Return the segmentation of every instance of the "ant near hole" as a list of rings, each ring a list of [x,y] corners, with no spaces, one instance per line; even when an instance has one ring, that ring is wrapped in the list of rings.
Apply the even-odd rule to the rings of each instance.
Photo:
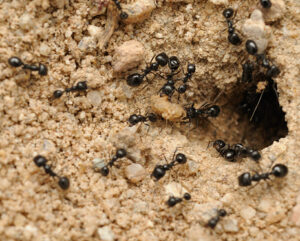
[[[166,172],[170,170],[175,166],[179,164],[184,164],[188,161],[187,160],[186,156],[182,153],[181,153],[176,154],[177,149],[174,152],[171,162],[163,165],[156,165],[151,175],[154,179],[156,181],[160,180],[161,178],[165,176]],[[164,157],[166,161],[167,163],[167,159]],[[175,157],[175,154],[177,155]]]
[[[45,173],[49,174],[52,177],[57,177],[59,178],[58,183],[61,189],[65,190],[69,188],[70,184],[70,182],[68,178],[63,176],[60,176],[53,171],[50,165],[47,164],[48,160],[43,156],[42,155],[38,155],[33,158],[34,162],[35,163],[37,167],[41,167],[44,168]]]
[[[117,160],[122,158],[125,157],[126,157],[127,153],[125,149],[117,149],[116,153],[108,163],[109,164],[107,164],[100,169],[101,174],[104,176],[108,176],[109,172],[109,167],[112,167]]]
[[[286,165],[282,164],[276,164],[272,169],[270,172],[262,173],[256,173],[253,175],[252,175],[248,172],[246,172],[242,174],[238,177],[238,180],[239,186],[251,186],[252,182],[257,182],[257,183],[262,180],[269,180],[270,178],[270,176],[274,176],[276,178],[280,178],[285,177],[288,173],[288,168]]]
[[[156,114],[152,113],[149,113],[144,116],[139,114],[134,114],[130,115],[129,119],[128,120],[128,121],[131,127],[132,126],[133,126],[141,122],[143,122],[145,125],[150,126],[146,123],[145,122],[149,121],[153,123],[157,121],[158,118]]]
[[[226,20],[226,22],[228,26],[228,40],[231,44],[236,45],[236,46],[241,44],[242,41],[239,36],[235,31],[235,27],[233,25],[233,20],[236,14],[236,12],[234,12],[233,8],[228,8],[223,11],[223,15]]]

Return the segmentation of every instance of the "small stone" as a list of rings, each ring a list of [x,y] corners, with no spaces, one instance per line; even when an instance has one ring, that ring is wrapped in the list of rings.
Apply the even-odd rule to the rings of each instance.
[[[93,168],[97,170],[99,170],[106,165],[105,161],[104,160],[99,158],[94,158],[92,162],[93,162]]]
[[[113,62],[112,63],[114,72],[117,73],[126,71],[135,67],[139,65],[142,60],[143,62],[144,58],[144,53],[145,51],[143,45],[139,42],[135,40],[131,40],[125,42],[120,46],[116,48],[113,58]]]
[[[256,213],[255,209],[251,208],[253,207],[247,206],[243,208],[242,209],[240,212],[241,217],[243,217],[246,221],[250,220],[254,217]]]
[[[125,172],[126,176],[132,183],[136,183],[144,179],[145,175],[146,175],[146,171],[145,171],[144,167],[139,164],[134,163],[126,167]]]
[[[51,51],[51,50],[47,44],[43,43],[40,45],[40,46],[39,50],[40,54],[45,56],[49,56],[49,55]]]
[[[227,232],[234,232],[234,233],[238,232],[239,228],[238,225],[238,221],[234,219],[226,218],[228,219],[224,219],[222,223],[223,225],[224,230]]]
[[[271,8],[266,9],[261,6],[260,7],[261,11],[263,12],[264,18],[266,22],[273,22],[278,20],[282,18],[285,12],[285,4],[283,0],[271,0],[272,4]]]
[[[106,241],[113,241],[114,239],[114,234],[109,226],[106,226],[102,228],[98,228],[98,230],[97,231],[99,236],[101,240]]]
[[[182,196],[183,194],[183,193],[187,192],[186,189],[183,188],[179,183],[175,182],[172,182],[168,183],[168,184],[164,186],[167,197],[168,197],[172,195],[178,197]]]
[[[95,39],[92,37],[83,37],[79,43],[78,46],[79,49],[83,51],[91,51],[95,49],[96,49],[97,44],[96,43]]]
[[[24,30],[28,30],[32,29],[33,26],[35,21],[34,22],[30,14],[26,13],[24,13],[19,19],[19,26]]]
[[[92,105],[95,106],[100,106],[102,102],[102,96],[100,92],[95,90],[96,91],[89,91],[87,94],[87,98]]]
[[[55,7],[59,8],[63,8],[65,5],[69,5],[69,0],[52,0],[51,2],[51,6],[52,5]]]
[[[210,2],[216,5],[228,5],[228,0],[209,0]]]
[[[93,37],[98,38],[100,37],[103,31],[104,30],[100,27],[98,27],[94,25],[89,25],[87,28],[89,35]]]

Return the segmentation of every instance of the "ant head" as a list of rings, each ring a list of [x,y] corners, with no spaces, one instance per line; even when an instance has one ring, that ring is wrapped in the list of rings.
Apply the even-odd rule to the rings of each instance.
[[[257,53],[258,49],[257,45],[256,44],[253,40],[247,40],[245,45],[246,47],[247,52],[251,55],[255,55]]]
[[[130,75],[127,78],[127,83],[129,86],[136,87],[140,85],[143,81],[143,76],[141,74],[135,73]]]
[[[209,220],[207,224],[210,228],[215,228],[215,227],[217,224],[219,220],[219,219],[218,215],[217,217],[214,217]]]
[[[13,67],[19,67],[23,65],[23,63],[20,58],[14,56],[14,57],[9,58],[8,61],[9,65],[11,65]]]
[[[45,165],[47,161],[47,160],[44,156],[38,155],[36,156],[35,156],[33,160],[35,161],[33,162],[37,165],[36,166],[40,167],[45,166]]]
[[[167,202],[167,204],[169,207],[173,207],[174,206],[179,202],[181,201],[181,199],[173,196],[170,196]]]
[[[153,62],[155,63],[151,63],[150,68],[152,70],[157,71],[159,67],[159,63],[157,62]]]
[[[151,113],[147,115],[149,121],[152,122],[156,122],[157,120],[157,116],[153,113]]]
[[[86,81],[80,81],[82,82],[78,82],[76,85],[76,89],[82,91],[86,90],[88,88],[87,83]]]
[[[196,64],[188,64],[187,68],[187,72],[191,74],[194,73],[195,73],[195,68],[196,70],[195,65]]]
[[[260,4],[261,4],[263,8],[271,8],[272,4],[270,0],[260,0]]]
[[[226,144],[225,143],[223,140],[217,140],[213,142],[213,147],[218,151],[219,151],[223,148],[224,148]]]
[[[272,65],[268,70],[266,74],[267,77],[271,78],[276,77],[280,74],[280,70],[276,65]]]
[[[228,40],[231,44],[236,45],[240,45],[242,41],[241,40],[237,33],[233,33],[235,32],[232,33],[228,35]]]
[[[178,153],[175,158],[175,161],[179,164],[185,164],[187,161],[186,156],[184,154],[180,153]]]
[[[209,116],[212,117],[217,117],[219,115],[220,111],[220,107],[216,105],[214,105],[210,107],[208,111]]]
[[[191,199],[191,195],[188,193],[184,193],[183,198],[186,200],[190,200]]]
[[[249,151],[248,149],[248,153],[249,153],[251,158],[255,161],[257,161],[261,158],[261,154],[256,150],[254,150],[250,149]]]
[[[167,84],[163,86],[162,91],[165,95],[170,96],[172,95],[175,89],[174,85],[171,85]]]
[[[227,19],[231,18],[233,16],[234,10],[232,8],[228,8],[223,11],[223,16]]]
[[[59,98],[63,95],[64,91],[60,90],[55,90],[53,93],[53,97],[54,99],[58,99]]]
[[[227,161],[234,162],[236,161],[234,158],[236,154],[236,152],[232,149],[228,149],[224,151],[224,157]]]
[[[128,18],[128,14],[127,13],[122,11],[120,14],[120,18],[123,20]]]
[[[132,125],[137,125],[135,124],[139,123],[139,119],[138,115],[134,114],[133,114],[129,117],[128,122]]]
[[[282,164],[276,164],[272,169],[272,173],[273,173],[275,177],[283,177],[287,175],[288,171],[288,170],[287,166],[286,166]]]
[[[222,209],[219,209],[218,211],[218,215],[222,217],[226,216],[227,214],[226,210]]]
[[[180,92],[182,94],[183,92],[184,94],[187,89],[187,85],[185,84],[181,85],[180,85],[177,90],[179,94]]]
[[[244,173],[238,177],[239,185],[240,186],[250,186],[252,181],[251,176],[252,175],[248,172]]]
[[[66,177],[60,177],[58,183],[60,187],[64,190],[68,189],[70,185],[69,179]]]
[[[101,168],[100,171],[103,176],[107,176],[109,173],[109,168],[106,166],[105,166]]]
[[[127,154],[126,150],[124,149],[118,149],[116,152],[117,159],[118,158],[122,158],[126,156]]]
[[[38,71],[39,75],[43,76],[47,75],[48,71],[47,67],[43,64],[39,64],[39,70]]]
[[[156,165],[156,166],[153,171],[151,175],[152,176],[157,180],[155,181],[157,181],[162,178],[165,174],[167,169],[163,166],[161,165]]]
[[[155,57],[156,62],[161,66],[164,66],[168,64],[169,57],[168,57],[166,53],[163,52],[159,54]]]
[[[175,56],[172,56],[169,58],[168,65],[172,72],[173,71],[174,71],[178,69],[180,65],[180,63],[179,59]]]

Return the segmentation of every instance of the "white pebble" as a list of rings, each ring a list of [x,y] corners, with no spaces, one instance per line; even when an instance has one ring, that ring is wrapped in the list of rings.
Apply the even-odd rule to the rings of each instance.
[[[49,56],[51,50],[50,49],[48,45],[44,43],[43,42],[40,46],[39,50],[40,54],[45,56]]]
[[[104,160],[99,158],[94,158],[92,162],[93,162],[93,168],[97,170],[100,169],[106,165],[105,161]]]
[[[144,167],[139,164],[134,163],[126,167],[125,172],[126,176],[132,183],[136,183],[144,179],[145,175],[146,175],[146,171],[145,171]]]
[[[94,38],[92,37],[83,37],[80,42],[79,41],[78,47],[80,50],[84,51],[91,50],[89,51],[96,49],[96,42]]]
[[[98,230],[97,231],[99,236],[101,240],[106,241],[113,241],[114,239],[114,234],[109,226],[106,226],[102,228],[98,228]]]
[[[239,228],[238,225],[238,221],[234,219],[226,218],[224,218],[223,222],[222,222],[224,230],[227,232],[234,232],[234,233],[238,232]]]
[[[87,98],[92,105],[95,106],[100,106],[100,105],[102,101],[102,96],[100,92],[98,91],[91,91],[87,93]]]
[[[210,0],[210,2],[216,5],[227,5],[228,4],[228,0]]]
[[[172,182],[168,183],[168,184],[164,186],[165,190],[167,196],[172,196],[170,195],[178,197],[182,196],[186,191],[187,193],[186,189],[183,188],[179,183],[175,182]]]
[[[144,49],[143,45],[139,42],[135,40],[131,40],[125,42],[120,46],[116,48],[113,58],[113,62],[112,62],[114,73],[123,72],[133,68],[139,65],[142,60],[143,62],[144,56]]]
[[[243,217],[246,221],[250,220],[254,217],[256,213],[255,209],[251,208],[253,207],[247,206],[243,208],[242,209],[240,213],[241,217]]]
[[[96,38],[100,37],[103,31],[101,27],[98,27],[93,25],[89,25],[87,28],[89,35]]]
[[[255,41],[256,44],[258,48],[258,54],[260,54],[264,53],[264,52],[267,47],[271,32],[270,27],[266,26],[264,22],[263,16],[261,11],[257,9],[255,9],[252,13],[249,19],[246,20],[243,26],[242,30],[245,36],[247,36],[247,39],[251,39],[251,40]]]
[[[19,21],[19,25],[22,29],[27,30],[32,29],[34,22],[30,14],[26,13],[25,13],[20,17]]]

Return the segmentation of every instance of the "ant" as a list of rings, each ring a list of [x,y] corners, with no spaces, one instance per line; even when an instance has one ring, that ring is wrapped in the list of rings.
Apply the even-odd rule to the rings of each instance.
[[[227,215],[227,214],[226,210],[222,209],[218,209],[217,211],[217,215],[216,216],[211,218],[207,223],[207,226],[213,229],[216,226],[220,219],[220,217],[223,217]]]
[[[195,69],[196,69],[194,64],[188,64],[187,69],[187,73],[185,75],[182,80],[183,84],[178,87],[177,90],[178,93],[181,94],[185,93],[185,92],[187,89],[188,85],[186,83],[190,78],[191,80],[191,78],[193,74],[194,72],[195,74]]]
[[[257,162],[261,157],[260,153],[258,151],[251,148],[248,148],[244,146],[241,144],[235,144],[231,146],[226,144],[223,140],[217,140],[213,142],[213,146],[226,161],[232,162],[236,162],[236,157],[240,157],[244,158],[245,157],[249,157],[253,160]]]
[[[45,172],[51,176],[52,177],[58,177],[59,179],[58,183],[60,187],[64,190],[68,189],[70,185],[69,179],[67,177],[63,177],[58,175],[52,170],[50,165],[46,164],[48,160],[43,156],[39,155],[36,155],[33,160],[37,167],[43,167]]]
[[[120,18],[123,20],[128,18],[128,14],[122,10],[122,8],[120,2],[117,0],[112,0],[118,9],[118,11],[119,9],[121,13],[120,14]]]
[[[150,113],[145,116],[141,115],[133,114],[129,117],[128,122],[129,122],[131,126],[133,126],[139,123],[139,122],[147,122],[145,121],[155,122],[157,121],[157,117],[154,113]],[[144,124],[148,125],[146,123]]]
[[[82,82],[78,82],[75,86],[68,88],[67,87],[64,91],[60,90],[55,90],[53,93],[53,98],[56,99],[60,98],[63,94],[64,93],[74,92],[78,91],[78,92],[87,90],[88,86],[87,87],[87,82],[85,81],[80,81]]]
[[[135,73],[132,74],[127,77],[127,84],[130,86],[135,87],[139,86],[150,72],[158,70],[159,66],[164,66],[168,64],[169,60],[169,58],[166,53],[162,52],[155,57],[156,62],[151,63],[154,57],[152,59],[150,62],[150,66],[148,66],[143,70],[143,74]]]
[[[166,203],[169,207],[173,207],[174,206],[178,203],[182,202],[184,200],[189,200],[191,199],[191,195],[188,193],[184,193],[183,198],[173,197],[175,196],[170,196]]]
[[[112,167],[117,160],[126,156],[127,154],[126,150],[124,149],[117,149],[116,153],[109,162],[108,164],[103,167],[102,167],[100,171],[103,176],[107,176],[109,173],[109,167]]]
[[[278,178],[280,178],[285,177],[288,173],[288,167],[283,164],[277,164],[274,166],[273,167],[271,172],[261,173],[262,174],[257,173],[251,176],[252,175],[248,172],[246,172],[242,174],[238,177],[239,186],[249,186],[253,183],[251,182],[254,181],[258,182],[262,180],[266,180],[271,178],[268,178],[272,175],[273,175]]]
[[[164,176],[168,170],[172,169],[175,165],[180,164],[185,164],[187,161],[187,159],[185,155],[181,153],[176,154],[176,157],[175,154],[177,150],[175,150],[174,155],[173,153],[172,161],[169,163],[162,165],[156,165],[151,175],[151,177],[154,177],[155,179],[155,181],[157,181],[163,177],[165,177]]]
[[[231,44],[236,45],[240,45],[242,41],[237,33],[235,33],[235,28],[234,28],[232,19],[234,18],[234,10],[232,8],[228,8],[223,11],[223,16],[225,17],[228,27],[228,40]]]
[[[14,56],[8,59],[9,66],[10,64],[13,67],[18,67],[23,66],[23,69],[27,69],[33,71],[38,71],[38,74],[42,76],[43,76],[47,75],[48,71],[47,67],[43,64],[40,63],[39,66],[26,64],[23,63],[20,58]]]
[[[186,117],[183,118],[190,120],[187,122],[191,122],[192,119],[195,119],[199,117],[199,116],[206,117],[212,117],[214,118],[218,116],[220,112],[220,107],[216,105],[213,105],[205,104],[201,107],[198,109],[194,108],[194,103],[190,106],[192,107],[185,108],[186,112]]]
[[[260,0],[260,5],[261,3],[262,7],[266,9],[271,8],[272,4],[273,3],[269,0]]]

